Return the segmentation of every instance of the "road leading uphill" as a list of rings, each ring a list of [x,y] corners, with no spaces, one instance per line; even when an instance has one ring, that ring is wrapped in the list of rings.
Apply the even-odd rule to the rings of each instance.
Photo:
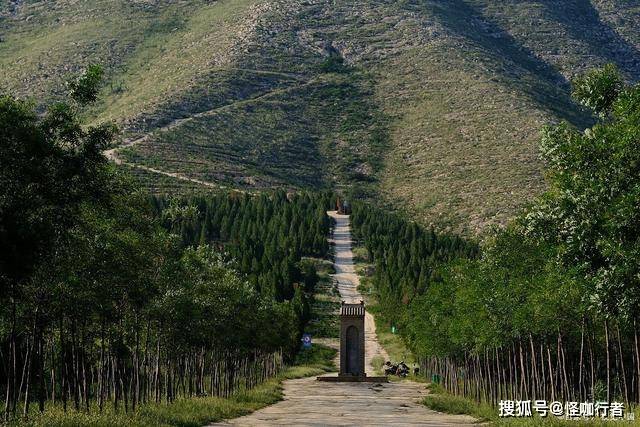
[[[447,426],[472,425],[475,420],[467,416],[442,414],[428,409],[420,403],[427,392],[423,384],[408,381],[385,383],[344,383],[320,382],[313,378],[284,381],[284,399],[278,403],[243,417],[216,424],[213,426],[351,426],[355,425],[370,426]],[[359,302],[363,298],[357,290],[359,279],[355,273],[351,243],[349,216],[328,212],[336,223],[331,240],[334,244],[335,251],[334,255],[335,275],[341,297],[345,302]],[[387,360],[388,356],[377,340],[373,316],[367,312],[365,319],[366,370],[370,375],[374,371],[370,360],[378,354]]]
[[[359,303],[363,298],[358,289],[359,283],[359,278],[355,271],[353,257],[350,227],[348,215],[341,215],[334,211],[328,213],[335,221],[335,226],[332,238],[330,241],[334,246],[334,264],[336,273],[333,276],[337,282],[340,295],[342,300],[347,303]],[[374,369],[372,365],[372,359],[377,356],[381,356],[385,361],[389,360],[389,356],[379,343],[377,338],[375,324],[373,316],[367,311],[365,315],[365,370],[368,375],[374,374]]]

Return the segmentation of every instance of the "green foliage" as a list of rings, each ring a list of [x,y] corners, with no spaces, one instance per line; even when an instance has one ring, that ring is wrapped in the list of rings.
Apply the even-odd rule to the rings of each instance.
[[[478,252],[477,245],[454,235],[438,234],[432,229],[428,230],[395,214],[391,214],[365,203],[355,202],[352,207],[352,225],[355,238],[362,241],[367,251],[368,261],[375,264],[375,273],[372,279],[385,320],[398,325],[402,322],[408,305],[416,298],[424,293],[432,282],[439,281],[439,267],[448,261],[460,257],[474,257]]]
[[[113,169],[102,154],[114,135],[112,125],[85,127],[78,118],[78,109],[60,102],[39,117],[31,104],[3,96],[0,100],[0,239],[7,255],[0,258],[0,331],[1,391],[5,403],[2,416],[8,419],[16,416],[20,402],[25,415],[35,401],[43,412],[53,394],[64,410],[111,406],[115,412],[133,410],[153,400],[171,402],[178,398],[205,395],[228,396],[243,387],[252,387],[281,371],[284,351],[290,357],[298,349],[300,332],[309,315],[304,289],[312,289],[317,281],[313,267],[300,259],[304,255],[322,256],[327,250],[326,236],[329,224],[325,211],[331,195],[288,195],[284,192],[256,197],[200,199],[202,209],[172,204],[162,216],[161,201],[151,199]],[[76,89],[88,100],[94,76],[80,82]],[[233,257],[221,253],[225,247]]]
[[[272,299],[261,297],[251,285],[243,280],[222,258],[220,254],[205,246],[185,249],[177,269],[172,271],[162,292],[162,298],[157,304],[158,313],[163,324],[172,325],[167,331],[166,338],[178,350],[185,351],[198,346],[226,349],[242,354],[256,350],[271,351],[290,347],[297,334],[295,314],[285,306],[276,304]],[[260,335],[254,335],[255,325],[264,325]],[[241,323],[236,320],[243,319]]]
[[[611,111],[610,119],[581,132],[565,124],[546,129],[542,142],[542,153],[547,165],[551,188],[526,214],[521,222],[526,235],[549,243],[557,248],[560,265],[565,268],[578,269],[579,276],[589,283],[589,300],[599,312],[606,315],[631,317],[636,315],[640,306],[639,264],[640,206],[637,202],[640,198],[640,152],[637,146],[637,136],[640,132],[640,86],[622,88],[614,67],[610,66],[591,73],[583,79],[598,89],[593,89],[601,112]]]
[[[478,260],[460,260],[449,264],[443,271],[442,280],[429,286],[425,293],[410,305],[408,326],[410,341],[414,350],[418,355],[431,356],[458,356],[470,352],[481,352],[485,349],[508,345],[512,342],[532,334],[538,336],[552,335],[559,329],[572,334],[579,340],[579,326],[583,307],[579,302],[585,291],[576,280],[558,270],[553,261],[552,252],[523,238],[517,231],[510,229],[499,234],[485,246],[482,258]]]
[[[337,338],[339,335],[339,320],[340,296],[336,284],[330,274],[334,272],[333,264],[327,260],[313,260],[314,268],[318,275],[318,281],[312,291],[313,294],[310,300],[310,317],[309,321],[305,327],[304,332],[311,334],[313,338],[323,337],[328,338]]]
[[[348,71],[347,67],[344,63],[344,58],[339,55],[330,55],[320,64],[319,68],[321,72],[328,73],[340,73]]]
[[[87,67],[87,68],[78,78],[68,81],[67,84],[71,98],[82,105],[91,103],[96,101],[100,89],[100,85],[104,73],[103,68],[99,65],[94,64]]]
[[[329,300],[320,299],[318,295],[315,295],[311,303],[311,310],[312,316],[309,322],[305,328],[305,332],[309,333],[314,337],[320,337],[335,338],[339,337],[339,319],[338,315],[340,303],[332,298]]]
[[[317,344],[313,344],[310,349],[302,349],[297,355],[295,361],[295,365],[300,365],[314,367],[318,367],[327,371],[332,371],[336,369],[334,365],[333,360],[338,352],[334,349]]]
[[[269,334],[262,334],[258,337],[275,341],[280,347],[288,349],[287,356],[294,354],[298,347],[298,339],[310,315],[309,299],[319,279],[313,263],[304,256],[326,257],[328,250],[327,237],[330,223],[326,212],[331,200],[331,193],[304,193],[287,195],[284,191],[254,195],[233,193],[169,200],[162,198],[153,199],[157,214],[165,228],[180,236],[184,247],[195,247],[199,245],[214,245],[224,250],[231,263],[246,279],[264,300],[288,303],[280,307],[283,313],[274,313],[260,317],[259,312],[252,313],[254,305],[247,304],[248,312],[240,318],[256,320],[245,323],[250,327],[266,322],[278,327],[282,331],[279,337]],[[248,340],[253,335],[239,330],[228,335]],[[238,311],[230,308],[229,315],[238,316]],[[230,318],[219,322],[223,324],[232,324]],[[228,348],[234,348],[240,343],[229,343]],[[251,299],[240,296],[237,302]]]
[[[572,81],[573,91],[572,95],[575,100],[582,105],[589,108],[602,117],[604,117],[611,111],[613,104],[618,97],[623,88],[623,77],[615,64],[608,64],[600,69],[596,69],[576,78]]]
[[[518,371],[516,360],[520,360],[519,375],[539,384],[535,395],[547,396],[561,389],[564,396],[579,393],[601,399],[635,400],[634,393],[629,386],[637,374],[637,322],[640,311],[640,246],[640,192],[640,153],[637,149],[637,137],[640,133],[640,86],[618,88],[619,95],[599,105],[610,115],[583,133],[565,123],[545,129],[541,143],[542,156],[546,163],[550,189],[507,227],[487,237],[481,258],[471,260],[455,260],[442,269],[440,280],[429,285],[424,293],[411,302],[406,319],[409,343],[430,373],[444,374],[449,392],[460,393],[456,379],[459,372],[465,371],[465,396],[495,404],[499,396],[531,396],[532,391],[510,387],[517,382],[512,373]],[[474,369],[481,366],[490,373],[493,366],[509,366],[509,374],[502,374],[503,387],[475,387],[473,381],[486,381],[485,373]],[[610,67],[593,73],[582,79],[597,87],[596,77],[602,77],[606,87],[614,70]],[[572,376],[552,377],[552,359],[563,372],[579,372]],[[539,375],[547,358],[547,377]]]
[[[113,128],[101,126],[84,129],[80,126],[75,110],[66,104],[55,104],[42,118],[36,115],[31,104],[4,95],[0,100],[0,162],[3,166],[0,170],[0,242],[7,251],[0,261],[0,276],[4,290],[1,295],[9,295],[6,286],[14,287],[24,282],[33,272],[37,264],[48,257],[60,243],[63,235],[80,213],[81,207],[85,202],[108,199],[105,189],[112,185],[113,178],[108,173],[109,168],[101,153],[113,137]]]
[[[272,193],[262,193],[255,196],[247,194],[223,194],[169,201],[161,198],[154,201],[165,227],[182,237],[185,247],[208,243],[222,245],[232,259],[236,260],[237,267],[262,294],[271,296],[279,301],[292,300],[296,285],[300,283],[306,291],[313,289],[318,279],[313,264],[301,257],[306,256],[325,257],[328,252],[327,237],[330,223],[326,211],[330,205],[331,195],[327,193],[302,193],[289,196],[282,190]]]

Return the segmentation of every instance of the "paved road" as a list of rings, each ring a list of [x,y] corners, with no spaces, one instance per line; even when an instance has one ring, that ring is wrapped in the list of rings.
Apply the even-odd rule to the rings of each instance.
[[[284,400],[249,415],[213,425],[220,426],[351,426],[450,426],[471,425],[475,421],[472,417],[442,414],[428,409],[419,403],[427,392],[423,384],[407,381],[381,384],[369,383],[338,383],[320,382],[313,378],[284,381]],[[342,299],[348,302],[360,302],[361,296],[357,289],[359,279],[354,270],[349,217],[335,212],[328,212],[336,221],[336,226],[331,240],[335,243],[335,276]],[[373,373],[371,359],[377,354],[388,360],[388,356],[377,340],[373,318],[368,312],[365,318],[365,340],[367,373]],[[326,341],[331,344],[337,345],[337,340]]]
[[[383,384],[361,383],[337,383],[319,382],[314,378],[286,381],[284,385],[285,400],[249,415],[216,425],[221,426],[395,426],[457,426],[470,425],[474,422],[471,417],[441,414],[428,409],[419,403],[420,398],[427,394],[422,384],[407,381]]]

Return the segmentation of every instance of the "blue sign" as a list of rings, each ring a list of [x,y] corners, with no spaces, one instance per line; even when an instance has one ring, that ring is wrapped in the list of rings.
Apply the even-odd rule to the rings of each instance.
[[[311,336],[312,335],[304,333],[301,340],[303,344],[303,348],[307,349],[311,348],[312,344],[312,341]]]

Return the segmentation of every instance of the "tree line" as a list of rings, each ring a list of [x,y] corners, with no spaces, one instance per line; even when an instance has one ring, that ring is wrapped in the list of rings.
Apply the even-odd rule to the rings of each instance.
[[[0,96],[0,243],[4,249],[0,261],[0,373],[1,415],[5,420],[29,414],[35,404],[41,412],[53,405],[85,411],[102,411],[107,404],[118,410],[132,411],[149,402],[171,402],[177,398],[204,395],[226,396],[243,387],[251,387],[276,373],[298,347],[303,305],[297,283],[311,285],[315,272],[300,259],[304,255],[320,255],[327,250],[318,237],[328,225],[318,214],[323,198],[307,195],[288,197],[282,193],[259,197],[222,195],[199,199],[194,206],[167,205],[140,190],[102,156],[118,131],[112,125],[84,126],[79,118],[85,106],[96,99],[101,68],[91,67],[69,85],[71,100],[52,105],[44,114],[36,114],[34,104],[5,95]],[[245,250],[252,255],[246,263],[242,258]]]
[[[327,238],[330,226],[330,219],[326,212],[333,198],[332,193],[314,193],[308,192],[288,193],[282,190],[253,195],[245,193],[215,194],[177,199],[172,199],[153,197],[152,202],[155,211],[165,229],[180,236],[183,246],[211,245],[218,248],[260,295],[267,299],[279,302],[289,301],[296,316],[294,323],[300,335],[309,319],[309,299],[318,280],[314,264],[308,257],[326,258],[329,249]],[[292,340],[288,354],[292,354],[298,347],[297,340]]]
[[[477,256],[479,248],[476,243],[455,235],[436,233],[433,228],[427,229],[395,213],[388,212],[361,201],[354,201],[352,208],[351,223],[354,237],[366,247],[368,261],[373,262],[375,267],[372,279],[385,320],[397,325],[403,323],[407,313],[407,308],[413,300],[424,294],[430,283],[440,281],[440,266],[450,260],[461,257],[470,258]]]
[[[507,226],[486,236],[480,257],[460,256],[441,264],[427,284],[403,305],[400,330],[421,362],[423,371],[452,392],[495,404],[502,399],[538,399],[568,401],[607,401],[640,402],[640,347],[638,341],[638,320],[640,304],[640,151],[637,144],[640,131],[640,86],[626,86],[615,66],[607,66],[575,79],[573,95],[578,103],[593,109],[599,120],[592,128],[581,131],[565,123],[545,128],[541,142],[541,154],[545,164],[549,189]],[[403,289],[402,275],[388,277],[397,289]],[[399,268],[414,270],[409,257]],[[391,237],[398,234],[393,228],[381,230]],[[381,293],[389,286],[382,282]]]
[[[233,259],[237,260],[237,267],[262,294],[280,301],[289,300],[295,297],[296,284],[304,284],[310,291],[315,284],[315,270],[312,263],[304,261],[304,257],[327,257],[329,246],[327,240],[330,224],[326,211],[331,206],[332,194],[304,192],[292,193],[278,190],[252,195],[246,193],[216,194],[179,199],[154,198],[153,204],[165,228],[181,236],[183,243],[188,246],[207,244],[220,246]]]

